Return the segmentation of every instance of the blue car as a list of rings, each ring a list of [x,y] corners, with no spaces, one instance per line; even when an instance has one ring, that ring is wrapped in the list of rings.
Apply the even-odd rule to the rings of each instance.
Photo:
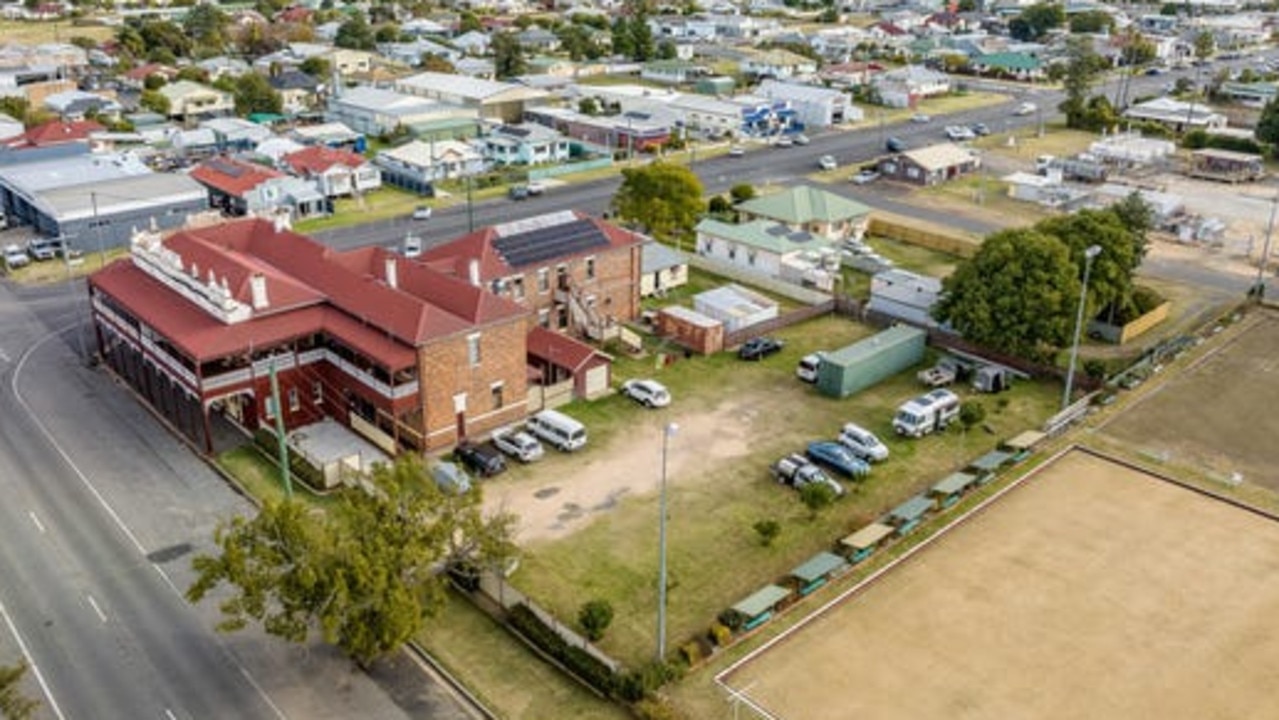
[[[807,446],[807,456],[813,460],[826,466],[846,477],[855,479],[864,477],[870,473],[870,464],[854,455],[846,446],[834,441],[814,441]]]

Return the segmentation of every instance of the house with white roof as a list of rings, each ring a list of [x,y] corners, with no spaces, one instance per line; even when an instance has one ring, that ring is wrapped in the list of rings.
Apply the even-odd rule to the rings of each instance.
[[[1130,106],[1123,113],[1123,117],[1133,120],[1148,121],[1158,123],[1178,133],[1197,128],[1208,130],[1224,129],[1227,125],[1227,117],[1223,114],[1216,112],[1212,107],[1201,102],[1184,102],[1168,97],[1161,97]]]
[[[908,65],[904,67],[884,72],[874,77],[873,85],[878,92],[882,104],[888,107],[911,107],[917,100],[948,94],[951,88],[951,80],[949,75],[920,65]]]

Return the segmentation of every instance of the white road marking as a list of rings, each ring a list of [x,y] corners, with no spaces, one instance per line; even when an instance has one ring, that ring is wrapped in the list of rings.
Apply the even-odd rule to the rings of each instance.
[[[66,720],[64,715],[56,701],[38,666],[32,658],[26,645],[12,620],[5,609],[3,603],[0,603],[0,616],[4,621],[17,643],[21,652],[39,685],[47,701],[48,706],[59,720]]]
[[[7,363],[11,361],[11,357],[0,348],[0,361]]]
[[[288,720],[286,715],[277,707],[266,693],[245,668],[237,664],[240,671],[259,694],[267,705],[273,710],[277,717],[283,720]]]
[[[26,349],[18,362],[11,379],[11,389],[19,404],[55,450],[105,510],[117,526],[143,557],[147,555],[146,550],[116,512],[76,464],[47,427],[33,411],[18,388],[18,380],[27,361],[35,350],[44,343],[67,329],[77,327],[73,325],[45,336]]]
[[[94,611],[98,616],[101,622],[105,624],[107,621],[107,617],[101,609],[92,595],[86,595],[88,602]]]
[[[170,720],[177,720],[176,716],[171,709],[165,708],[165,713],[166,717]]]
[[[181,590],[176,586],[162,568],[158,565],[152,563],[152,566],[157,572],[168,587],[181,599],[185,602],[185,596]]]
[[[29,511],[29,516],[31,520],[41,534],[43,534],[46,532],[44,527],[40,521],[34,511]]]

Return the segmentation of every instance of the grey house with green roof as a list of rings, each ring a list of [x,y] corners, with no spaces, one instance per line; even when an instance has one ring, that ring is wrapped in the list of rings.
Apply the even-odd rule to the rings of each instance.
[[[743,202],[735,207],[745,220],[764,220],[783,225],[791,231],[808,233],[838,243],[847,240],[860,240],[865,233],[869,220],[870,208],[852,199],[810,186],[798,186]]]

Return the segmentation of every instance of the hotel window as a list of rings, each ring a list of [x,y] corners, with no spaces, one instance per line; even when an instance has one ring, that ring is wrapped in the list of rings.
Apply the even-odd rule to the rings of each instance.
[[[537,270],[537,282],[538,292],[544,294],[549,291],[549,268],[541,268]]]
[[[549,309],[543,308],[538,311],[538,325],[544,328],[549,327],[549,321],[550,313]]]
[[[297,412],[300,408],[300,395],[297,388],[293,387],[288,390],[288,405],[291,412]]]
[[[265,398],[264,411],[264,417],[269,420],[274,418],[276,414],[276,409],[275,398],[269,396]]]
[[[475,367],[479,365],[481,361],[481,349],[480,345],[481,335],[478,333],[467,336],[467,352],[468,362],[471,367]]]
[[[491,390],[492,404],[493,408],[498,409],[504,407],[504,383],[500,382],[496,382],[491,385]]]
[[[322,404],[324,399],[323,392],[323,387],[321,382],[317,380],[312,383],[312,398],[313,404]]]
[[[587,280],[594,280],[596,276],[596,261],[594,257],[590,257],[585,260],[585,275]]]
[[[511,283],[513,298],[518,301],[525,299],[524,280],[523,276],[517,276],[512,279]]]

